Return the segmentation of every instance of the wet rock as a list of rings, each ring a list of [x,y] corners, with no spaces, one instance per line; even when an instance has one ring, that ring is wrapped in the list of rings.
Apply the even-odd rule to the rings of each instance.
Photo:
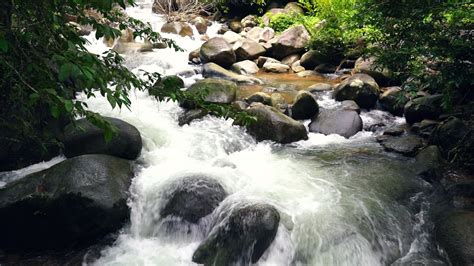
[[[257,42],[267,42],[274,38],[275,34],[274,30],[271,28],[267,27],[263,28],[259,27],[255,27],[248,31],[246,36],[247,38]]]
[[[384,109],[388,111],[392,114],[398,116],[402,116],[404,111],[404,107],[408,101],[408,99],[403,92],[400,87],[389,87],[380,95],[380,99],[379,100],[382,107]]]
[[[205,117],[208,113],[206,110],[202,109],[190,109],[192,110],[187,110],[178,117],[178,125],[181,126],[188,124],[189,124],[194,120],[199,119]]]
[[[90,243],[105,235],[121,228],[129,219],[129,209],[127,205],[127,196],[133,173],[131,165],[129,161],[107,155],[100,155],[94,154],[75,157],[64,161],[46,170],[29,175],[0,189],[0,229],[0,249],[19,252],[25,252],[31,250],[64,249],[73,247],[80,244]]]
[[[423,119],[421,122],[413,124],[411,128],[411,132],[412,131],[423,137],[428,138],[432,135],[432,133],[436,128],[439,124],[439,122],[434,120]]]
[[[281,59],[289,55],[298,53],[303,51],[310,40],[310,36],[305,27],[301,25],[297,25],[289,28],[282,33],[272,45],[273,49],[273,56],[278,59]]]
[[[147,41],[145,42],[123,42],[119,41],[113,46],[112,50],[120,54],[124,54],[140,52],[147,52],[152,51],[153,47],[153,44]]]
[[[248,60],[253,60],[264,54],[266,52],[265,48],[258,43],[254,41],[246,39],[242,40],[240,40],[236,42],[233,46],[236,55],[237,61]]]
[[[325,83],[315,83],[307,88],[306,90],[314,94],[314,93],[318,93],[322,91],[329,91],[333,89],[333,86],[331,84]]]
[[[247,103],[251,104],[252,103],[256,102],[261,103],[267,105],[271,105],[271,96],[263,92],[257,92],[245,99]]]
[[[242,36],[232,31],[228,31],[224,33],[222,37],[223,38],[230,44],[233,44],[238,41],[244,39]]]
[[[359,115],[361,111],[360,108],[355,101],[350,100],[346,100],[341,102],[341,108],[342,110],[353,111],[357,112]]]
[[[207,239],[202,242],[194,253],[192,258],[193,262],[208,265],[248,265],[251,263],[256,263],[273,241],[276,235],[279,226],[280,216],[275,207],[267,204],[251,204],[249,205],[239,206],[229,211],[227,215],[219,215],[224,217],[211,232]]]
[[[291,115],[293,119],[298,120],[310,119],[314,116],[319,112],[319,106],[316,99],[312,93],[305,91],[299,91],[295,97],[294,102],[291,108]]]
[[[302,78],[311,77],[322,77],[324,76],[319,73],[311,70],[307,70],[300,72],[296,74],[297,76]]]
[[[257,121],[247,126],[248,132],[255,137],[257,141],[270,140],[283,144],[308,139],[306,129],[302,123],[298,122],[283,114],[275,108],[258,103],[253,103],[247,111],[247,112],[257,118]]]
[[[300,64],[307,69],[314,70],[316,67],[317,66],[324,62],[321,55],[319,51],[313,50],[309,50],[309,51],[303,54],[300,60]]]
[[[232,103],[232,108],[235,110],[239,111],[243,111],[249,107],[249,104],[247,102],[243,101],[236,101]]]
[[[200,55],[201,61],[205,63],[212,62],[217,64],[225,68],[229,67],[236,62],[236,56],[234,51],[231,46],[224,38],[220,37],[214,37],[209,40],[202,45],[200,51]]]
[[[244,60],[246,61],[243,61],[235,63],[231,66],[231,70],[238,74],[245,75],[249,75],[256,74],[259,70],[259,69],[256,63],[252,61],[248,60]]]
[[[375,65],[376,57],[369,57],[367,58],[361,57],[356,60],[355,65],[353,71],[353,73],[361,73],[369,75],[375,79],[377,83],[384,86],[384,85],[388,85],[389,82],[392,74],[390,70],[386,68]]]
[[[258,25],[258,18],[256,16],[252,15],[247,15],[249,16],[244,17],[241,21],[242,26],[245,28],[250,27],[254,27]]]
[[[258,56],[257,62],[257,66],[261,68],[264,64],[268,62],[269,63],[281,63],[280,61],[270,57],[260,56],[259,58]]]
[[[193,63],[195,64],[199,64],[201,63],[200,52],[200,48],[199,48],[195,50],[190,52],[188,56],[188,60]]]
[[[474,130],[465,123],[460,119],[455,117],[450,117],[437,126],[433,132],[430,139],[430,143],[435,144],[439,146],[443,155],[448,159],[455,154],[449,154],[456,148],[462,146],[467,153],[466,155],[470,154],[472,155],[473,150],[468,149],[474,147],[474,138],[472,137]]]
[[[231,21],[229,24],[229,28],[233,31],[237,33],[240,33],[243,29],[243,27],[240,21]]]
[[[354,111],[334,110],[322,110],[318,115],[313,117],[309,127],[310,132],[321,133],[325,135],[336,134],[340,135],[346,138],[348,138],[354,135],[358,132],[362,130],[363,125],[362,120],[358,114]]]
[[[208,26],[207,25],[207,21],[203,18],[198,16],[190,21],[191,24],[194,25],[199,33],[200,34],[205,34],[207,31]]]
[[[334,96],[337,101],[353,100],[362,108],[370,108],[374,107],[377,101],[379,94],[379,87],[373,78],[365,74],[356,74],[346,79],[339,84],[336,88],[334,92]]]
[[[171,76],[166,76],[162,78],[156,82],[155,83],[152,88],[149,89],[149,94],[153,96],[159,96],[161,90],[162,92],[165,88],[177,90],[185,87],[184,81],[179,76],[175,75],[169,75]]]
[[[214,63],[208,63],[203,66],[203,74],[202,72],[203,77],[210,78],[216,78],[223,79],[235,82],[241,84],[262,84],[263,82],[257,78],[249,76],[244,75],[240,75],[228,70],[227,70],[220,66]]]
[[[395,136],[399,136],[403,135],[406,131],[405,127],[404,126],[396,125],[398,126],[394,126],[387,129],[383,132],[383,135]]]
[[[298,73],[306,70],[305,68],[300,65],[300,60],[298,60],[291,65],[291,69],[292,69],[294,73]]]
[[[449,214],[442,215],[436,222],[435,226],[436,238],[439,243],[446,251],[453,265],[474,265],[474,212],[470,211],[457,211]]]
[[[85,154],[106,154],[130,160],[136,159],[140,154],[142,147],[142,141],[140,133],[133,125],[115,118],[104,117],[105,122],[106,121],[116,128],[116,134],[110,141],[106,142],[104,138],[104,131],[91,123],[85,119],[80,119],[75,121],[75,125],[71,124],[65,127],[63,140],[64,148],[64,154],[69,158]]]
[[[441,114],[442,109],[441,106],[443,96],[439,94],[435,95],[431,95],[417,98],[410,101],[405,105],[404,109],[404,113],[407,123],[411,124],[422,121],[424,119],[429,119],[436,120]]]
[[[290,68],[289,67],[288,65],[280,63],[276,63],[266,62],[263,66],[263,70],[267,72],[278,73],[284,73],[288,72]]]
[[[412,135],[405,135],[397,137],[385,135],[377,136],[377,140],[382,146],[387,151],[400,153],[406,156],[415,156],[419,149],[423,147],[423,143],[422,139],[416,136]]]
[[[187,36],[192,37],[193,35],[193,31],[191,27],[187,24],[183,22],[168,22],[163,25],[160,32],[167,33],[177,34],[184,37]]]
[[[439,149],[436,145],[430,145],[420,150],[416,156],[416,168],[417,174],[423,177],[426,181],[431,182],[439,180],[440,176],[439,172],[441,167],[442,161],[441,153]]]
[[[165,197],[167,200],[160,212],[161,217],[172,216],[179,217],[191,223],[197,223],[202,218],[208,215],[227,197],[227,193],[219,182],[211,178],[197,175],[195,176],[188,176],[175,181],[168,186],[165,191]]]
[[[286,101],[283,96],[279,93],[272,93],[271,96],[271,105],[284,113],[285,113],[286,109],[287,111],[288,105]]]
[[[221,26],[221,27],[218,31],[217,33],[220,34],[224,34],[229,31],[231,30],[229,29],[228,25],[224,24],[222,25]]]
[[[207,79],[197,81],[197,82],[190,86],[186,92],[191,95],[197,96],[205,92],[204,101],[211,103],[221,103],[226,104],[230,103],[234,101],[236,96],[237,87],[236,83],[227,80],[207,78]]]

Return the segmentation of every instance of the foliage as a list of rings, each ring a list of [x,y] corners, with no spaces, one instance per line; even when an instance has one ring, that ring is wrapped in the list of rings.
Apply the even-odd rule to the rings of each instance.
[[[204,0],[204,2],[208,3],[215,7],[216,9],[221,11],[224,13],[231,13],[236,11],[238,12],[243,10],[233,10],[233,7],[240,7],[246,9],[248,9],[248,11],[258,11],[258,13],[262,13],[264,8],[267,4],[267,0],[212,0]]]

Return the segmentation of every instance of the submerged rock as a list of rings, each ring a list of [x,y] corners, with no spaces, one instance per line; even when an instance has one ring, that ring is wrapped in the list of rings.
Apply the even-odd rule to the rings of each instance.
[[[316,99],[310,92],[304,91],[299,91],[295,97],[294,102],[291,108],[291,118],[298,120],[310,119],[314,116],[319,112],[319,106]]]
[[[206,110],[202,109],[190,109],[192,110],[187,110],[178,117],[178,125],[181,126],[188,124],[189,124],[194,120],[199,119],[205,117],[208,113]]]
[[[221,66],[226,68],[231,66],[232,64],[236,62],[236,56],[234,51],[231,46],[224,38],[220,37],[214,37],[207,41],[201,46],[200,53],[200,57],[202,62],[206,63],[213,62]]]
[[[208,265],[249,265],[257,262],[274,240],[279,226],[280,216],[276,208],[267,204],[249,204],[251,205],[238,206],[229,211],[227,215],[219,215],[223,218],[211,232],[207,239],[202,242],[194,253],[192,258],[193,262]]]
[[[132,166],[129,161],[107,155],[99,155],[95,154],[75,157],[62,162],[46,170],[29,175],[0,189],[0,218],[0,249],[17,251],[22,252],[30,250],[62,249],[85,243],[89,243],[101,237],[122,227],[129,217],[129,209],[127,205],[128,190],[133,176]]]
[[[362,120],[359,115],[354,111],[336,110],[322,110],[318,115],[314,117],[309,125],[310,132],[321,133],[327,135],[333,134],[337,134],[342,136],[348,138],[354,135],[358,132],[362,130],[363,126]]]
[[[418,137],[413,135],[393,136],[386,135],[382,135],[377,137],[377,141],[383,146],[386,151],[395,152],[400,153],[407,156],[415,156],[418,150],[423,147],[423,143],[422,139]]]
[[[133,125],[115,118],[104,117],[105,120],[115,127],[116,131],[116,135],[108,142],[104,140],[104,131],[91,123],[85,119],[80,119],[69,125],[65,127],[63,140],[64,148],[64,154],[69,158],[85,154],[105,154],[115,156],[126,159],[133,160],[139,156],[142,148],[142,141],[140,133]]]
[[[219,182],[211,178],[197,175],[193,176],[185,177],[175,181],[166,188],[166,202],[160,213],[161,217],[172,216],[179,217],[191,223],[197,223],[202,218],[208,215],[227,197],[227,193]]]
[[[250,108],[246,110],[249,114],[256,117],[257,121],[247,126],[249,133],[255,137],[257,141],[270,140],[280,143],[289,143],[301,140],[304,140],[308,139],[306,128],[303,124],[285,115],[275,108],[258,103],[253,103]]]
[[[374,107],[378,99],[379,93],[379,87],[373,78],[365,74],[356,74],[346,79],[339,84],[336,88],[334,92],[334,96],[337,101],[353,100],[362,108],[370,108]]]

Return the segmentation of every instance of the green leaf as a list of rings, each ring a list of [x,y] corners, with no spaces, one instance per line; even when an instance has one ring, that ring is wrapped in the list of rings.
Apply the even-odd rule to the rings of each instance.
[[[74,105],[72,101],[73,100],[66,100],[64,103],[65,110],[69,113],[73,110]]]
[[[4,53],[8,51],[8,42],[4,39],[0,39],[0,51],[4,52]]]
[[[71,74],[72,64],[70,63],[66,63],[62,65],[61,66],[59,72],[59,79],[60,81],[64,81],[69,78]]]
[[[55,105],[53,105],[52,107],[51,105],[50,111],[52,116],[57,119],[57,117],[58,119],[60,115],[60,111],[59,108]]]

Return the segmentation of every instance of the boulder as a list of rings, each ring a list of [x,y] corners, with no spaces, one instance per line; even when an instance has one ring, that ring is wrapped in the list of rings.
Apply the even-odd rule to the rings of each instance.
[[[205,117],[208,113],[206,110],[202,109],[189,109],[191,110],[187,110],[181,114],[178,118],[178,125],[181,126],[188,124],[189,124],[194,120],[199,119]]]
[[[361,73],[366,74],[371,76],[375,79],[377,83],[383,86],[387,86],[389,82],[392,74],[390,70],[386,68],[375,65],[376,57],[371,56],[373,57],[366,57],[368,58],[361,57],[356,60],[355,65],[353,71],[354,74]]]
[[[439,149],[436,145],[431,145],[426,147],[419,151],[415,158],[416,160],[416,170],[417,174],[424,178],[426,181],[430,182],[437,181],[440,176],[439,172],[440,172],[442,161],[441,153]]]
[[[300,55],[298,54],[293,54],[288,56],[287,56],[281,60],[281,63],[285,64],[289,66],[292,66],[296,61],[300,60]]]
[[[291,65],[291,69],[292,69],[294,73],[297,73],[305,71],[306,69],[300,65],[300,60],[298,60]]]
[[[404,113],[407,123],[411,124],[422,121],[424,119],[430,119],[434,120],[438,119],[442,112],[442,108],[441,105],[444,97],[440,94],[435,95],[431,95],[417,98],[410,101],[405,105],[404,109]]]
[[[288,12],[288,10],[286,10],[283,8],[271,8],[268,12],[263,15],[262,18],[263,24],[268,27],[271,21],[271,17],[277,14],[287,14]]]
[[[379,94],[379,87],[373,78],[365,74],[356,74],[346,79],[339,84],[336,88],[334,92],[334,96],[337,101],[353,100],[362,108],[370,108],[374,107],[377,101]]]
[[[325,135],[336,134],[340,135],[346,138],[348,138],[354,135],[358,132],[362,130],[363,126],[362,120],[359,115],[354,111],[336,110],[322,110],[318,115],[313,117],[311,122],[309,125],[309,132],[321,133]]]
[[[250,27],[254,27],[258,25],[259,24],[258,19],[256,16],[252,15],[249,15],[245,17],[241,20],[241,25],[245,28]]]
[[[228,31],[224,33],[222,37],[225,40],[230,44],[233,44],[238,41],[244,39],[241,35],[236,33],[232,31]]]
[[[32,250],[65,249],[79,245],[92,243],[105,235],[121,228],[129,219],[129,209],[127,205],[128,191],[133,175],[132,167],[129,161],[107,155],[94,154],[75,157],[57,164],[43,171],[31,174],[0,189],[0,236],[0,249],[11,251],[24,252]]]
[[[259,69],[256,63],[252,61],[248,60],[244,60],[246,61],[243,61],[235,63],[231,66],[231,70],[238,74],[245,75],[249,75],[256,74],[259,70]]]
[[[263,28],[259,27],[255,27],[248,31],[246,36],[247,38],[257,42],[267,42],[274,38],[275,34],[274,30],[271,28],[267,27]]]
[[[249,204],[232,208],[223,214],[219,214],[220,219],[212,230],[207,239],[202,242],[194,253],[192,258],[193,262],[206,265],[249,265],[257,262],[273,241],[276,235],[279,226],[280,216],[276,208],[269,204]]]
[[[203,99],[209,103],[215,103],[228,104],[234,101],[236,96],[237,87],[236,83],[227,80],[207,78],[207,79],[197,81],[197,82],[190,86],[185,92],[194,97],[199,97],[200,95],[204,95]]]
[[[263,82],[257,78],[249,76],[244,75],[240,75],[228,70],[227,70],[220,66],[214,63],[208,63],[203,66],[203,74],[202,72],[203,77],[208,78],[216,78],[223,79],[235,82],[241,84],[262,84]]]
[[[199,64],[201,63],[200,54],[200,48],[199,48],[195,50],[190,52],[188,56],[188,60],[193,63],[195,64]]]
[[[435,223],[435,229],[436,239],[446,252],[450,260],[453,265],[474,265],[474,212],[470,211],[456,211],[451,213],[442,215]]]
[[[321,92],[324,91],[329,91],[333,89],[333,86],[331,84],[325,83],[315,83],[307,88],[306,90],[314,94],[315,93]]]
[[[396,125],[384,130],[383,135],[395,136],[399,136],[403,135],[406,131],[406,125]]]
[[[202,218],[208,215],[227,197],[227,193],[219,182],[209,177],[196,175],[197,176],[188,176],[174,181],[166,187],[164,191],[166,202],[160,212],[160,216],[163,217],[172,216],[181,218],[192,223],[197,223]]]
[[[308,138],[305,126],[301,123],[285,115],[275,108],[258,103],[254,103],[246,111],[251,115],[256,117],[257,121],[247,125],[248,132],[255,137],[257,141],[270,140],[280,143],[289,143],[301,140],[307,140]]]
[[[166,76],[157,81],[153,86],[153,87],[148,90],[149,94],[153,96],[163,96],[159,94],[164,92],[161,92],[166,89],[178,90],[185,87],[184,81],[179,76],[175,75],[169,75],[171,76]]]
[[[254,41],[246,39],[244,39],[236,42],[233,46],[236,55],[237,61],[248,60],[253,60],[264,54],[266,52],[265,48],[258,43]]]
[[[263,92],[257,92],[245,99],[246,102],[250,104],[256,102],[258,102],[267,105],[271,105],[271,96]]]
[[[286,109],[287,111],[288,105],[284,97],[279,93],[272,93],[271,96],[271,105],[284,113],[285,113]]]
[[[240,33],[243,29],[243,27],[240,21],[234,20],[229,23],[229,28],[233,31],[237,33]]]
[[[263,66],[264,71],[268,72],[277,73],[284,73],[288,72],[290,68],[289,66],[285,64],[279,63],[266,62]]]
[[[200,51],[200,55],[201,61],[205,63],[212,62],[217,64],[225,68],[229,67],[236,62],[236,56],[234,51],[231,46],[224,38],[220,37],[214,37],[209,40],[202,45]]]
[[[341,108],[342,110],[351,111],[356,111],[359,115],[361,111],[360,108],[355,101],[350,100],[346,100],[341,102]]]
[[[297,76],[302,78],[313,77],[324,77],[323,75],[315,71],[309,70],[304,70],[306,71],[302,71],[296,74]]]
[[[319,106],[316,99],[312,93],[305,91],[299,91],[295,97],[294,102],[291,108],[291,117],[296,120],[310,119],[314,116],[319,112]]]
[[[290,2],[285,5],[284,10],[286,10],[288,14],[304,14],[304,11],[302,7],[296,2]]]
[[[412,131],[420,136],[424,137],[425,138],[429,138],[432,134],[432,133],[440,123],[440,122],[433,120],[425,119],[420,122],[416,123],[411,126],[411,131]]]
[[[455,117],[449,117],[435,128],[430,138],[430,143],[438,145],[443,155],[449,159],[451,159],[454,154],[451,154],[453,149],[458,147],[462,147],[466,151],[472,155],[473,153],[474,142],[474,138],[472,137],[474,130],[465,123],[460,119]],[[470,147],[471,151],[468,151]]]
[[[419,149],[423,147],[423,140],[417,136],[411,135],[403,135],[398,137],[386,135],[377,136],[377,140],[382,146],[387,151],[400,153],[406,156],[415,156]]]
[[[280,61],[270,57],[261,56],[257,58],[257,66],[261,68],[264,64],[268,62],[269,63],[281,63]]]
[[[282,33],[276,40],[272,45],[273,51],[273,56],[278,59],[281,59],[289,55],[298,53],[303,51],[308,43],[310,39],[310,35],[309,34],[303,25],[298,25],[289,28]]]
[[[193,31],[191,27],[187,24],[183,22],[168,22],[163,25],[160,32],[167,33],[177,34],[184,37],[187,36],[192,37],[193,35]]]
[[[239,111],[243,111],[249,107],[249,104],[247,102],[243,101],[236,101],[231,104],[233,105],[231,105],[234,110]]]
[[[125,42],[117,41],[117,43],[113,46],[112,50],[120,54],[126,54],[140,52],[150,52],[154,48],[152,43],[148,41],[142,42],[134,42],[136,41],[130,42]]]
[[[207,21],[203,18],[199,16],[190,21],[191,24],[194,25],[199,33],[200,34],[205,34],[207,31],[208,26],[207,25]]]
[[[319,51],[313,50],[309,50],[309,51],[305,53],[301,56],[300,63],[305,69],[313,70],[324,61]]]
[[[116,129],[116,134],[109,142],[105,141],[104,135],[104,131],[94,125],[86,119],[80,119],[65,127],[63,139],[64,149],[64,154],[69,158],[86,154],[106,154],[130,160],[136,159],[140,154],[142,147],[142,141],[140,133],[133,125],[115,118],[104,117],[104,120],[112,125]]]
[[[388,111],[392,114],[398,116],[402,116],[404,111],[404,107],[408,101],[408,99],[405,95],[405,94],[401,89],[400,87],[389,87],[381,94],[379,100],[382,107],[384,109]]]

